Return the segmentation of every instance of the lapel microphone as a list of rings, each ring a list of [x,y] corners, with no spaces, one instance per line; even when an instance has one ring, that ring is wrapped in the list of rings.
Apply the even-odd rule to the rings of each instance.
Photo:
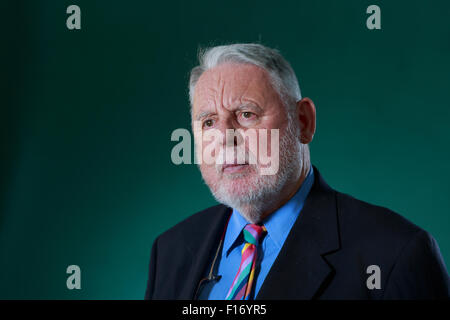
[[[223,277],[220,275],[211,275],[207,278],[208,280],[209,281],[218,281]]]
[[[217,259],[218,256],[221,251],[223,244],[224,239],[226,230],[230,219],[231,218],[231,214],[230,214],[226,223],[224,231],[223,231],[221,239],[218,246],[209,272],[207,277],[201,279],[198,284],[194,296],[194,300],[197,300],[199,295],[202,288],[205,283],[214,281],[215,282],[219,281],[222,277],[221,275],[215,275],[213,274],[214,272]]]
[[[198,300],[198,297],[202,288],[203,288],[205,284],[213,281],[215,282],[220,280],[222,277],[221,275],[217,275],[209,274],[208,277],[202,278],[199,282],[196,291],[194,295],[194,300]]]
[[[197,287],[196,291],[194,295],[194,300],[197,300],[200,292],[203,287],[206,283],[219,281],[222,277],[221,275],[214,275],[213,273],[215,269],[216,260],[221,248],[223,243],[223,239],[219,242],[219,247],[218,247],[213,261],[211,266],[210,271],[207,277],[201,279],[198,284]]]

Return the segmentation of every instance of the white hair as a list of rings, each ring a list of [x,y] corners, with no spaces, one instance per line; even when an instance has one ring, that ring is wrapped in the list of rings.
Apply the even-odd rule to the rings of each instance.
[[[236,44],[217,46],[204,49],[200,49],[198,54],[199,64],[191,70],[189,84],[189,97],[191,105],[193,104],[193,97],[196,84],[203,72],[224,63],[233,63],[252,64],[262,68],[268,72],[270,76],[271,82],[286,107],[290,109],[294,107],[296,102],[301,100],[301,93],[297,78],[289,62],[284,59],[278,50],[269,48],[260,44],[252,43],[242,43]]]

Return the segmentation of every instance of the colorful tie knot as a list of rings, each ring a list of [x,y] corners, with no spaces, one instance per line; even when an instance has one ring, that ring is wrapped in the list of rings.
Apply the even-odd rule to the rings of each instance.
[[[243,232],[244,238],[246,242],[255,245],[257,245],[267,231],[267,229],[263,226],[258,225],[254,224],[249,224],[244,227]]]

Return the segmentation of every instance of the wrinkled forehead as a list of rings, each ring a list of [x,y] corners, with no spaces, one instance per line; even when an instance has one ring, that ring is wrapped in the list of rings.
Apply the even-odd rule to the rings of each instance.
[[[272,86],[268,72],[262,68],[255,65],[249,64],[226,63],[205,71],[200,77],[195,87],[193,103],[193,109],[196,110],[214,106],[229,107],[234,103],[239,102],[243,99],[255,100],[261,104],[268,99],[275,93],[276,93]]]

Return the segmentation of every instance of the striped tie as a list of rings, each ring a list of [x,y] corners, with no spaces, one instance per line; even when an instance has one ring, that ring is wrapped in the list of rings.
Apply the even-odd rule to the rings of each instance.
[[[225,300],[248,300],[251,293],[255,270],[257,257],[257,245],[267,231],[265,227],[253,224],[247,224],[243,230],[244,240],[246,242],[242,251],[242,257],[240,266],[227,295]]]

